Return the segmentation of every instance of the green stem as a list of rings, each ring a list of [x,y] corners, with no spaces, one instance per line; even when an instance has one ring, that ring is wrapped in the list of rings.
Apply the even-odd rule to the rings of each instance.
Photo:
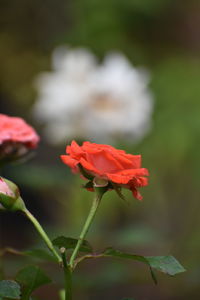
[[[70,268],[73,269],[74,265],[74,260],[76,259],[79,249],[80,248],[85,237],[93,220],[95,215],[101,199],[103,194],[100,192],[96,191],[96,194],[94,199],[89,213],[85,223],[82,230],[75,248],[71,256],[69,263]]]
[[[64,275],[65,283],[65,300],[72,300],[72,276],[70,268],[67,263],[66,261],[65,248],[63,252],[61,247],[61,252],[63,264]]]
[[[49,249],[55,257],[57,259],[58,263],[61,263],[62,261],[61,257],[58,254],[54,248],[54,247],[51,241],[48,236],[45,232],[40,224],[35,217],[31,214],[27,208],[26,207],[23,211],[27,217],[33,224],[40,235],[45,242]]]

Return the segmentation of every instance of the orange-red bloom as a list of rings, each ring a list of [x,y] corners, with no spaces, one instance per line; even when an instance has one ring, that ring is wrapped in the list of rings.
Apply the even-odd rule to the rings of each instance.
[[[127,188],[131,190],[135,198],[141,200],[142,198],[141,194],[137,190],[138,187],[146,186],[148,183],[148,179],[146,178],[149,174],[147,169],[141,167],[141,156],[128,154],[125,151],[116,149],[109,145],[97,144],[88,142],[84,142],[82,146],[80,146],[74,141],[72,141],[71,146],[67,146],[66,151],[67,155],[61,155],[61,160],[71,168],[73,172],[78,173],[82,173],[81,167],[89,176],[106,180],[108,180],[111,185],[116,185]]]
[[[8,158],[9,159],[20,157],[22,155],[26,154],[26,153],[29,149],[36,148],[37,145],[39,141],[39,137],[33,128],[29,125],[22,119],[18,117],[12,117],[2,114],[0,114],[0,159]]]

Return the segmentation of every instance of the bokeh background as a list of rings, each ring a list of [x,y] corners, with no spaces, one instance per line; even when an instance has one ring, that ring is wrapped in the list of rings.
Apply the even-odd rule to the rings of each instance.
[[[0,6],[0,109],[2,113],[23,117],[36,128],[41,137],[40,146],[31,160],[22,165],[16,164],[5,168],[2,173],[19,185],[27,205],[42,223],[53,238],[61,234],[77,237],[91,202],[92,194],[81,188],[82,181],[72,174],[68,168],[60,162],[59,155],[65,153],[65,146],[72,138],[68,133],[68,126],[63,122],[51,130],[65,132],[59,142],[52,143],[51,132],[45,129],[51,118],[44,119],[35,112],[42,95],[46,98],[46,110],[43,106],[43,116],[52,100],[56,109],[60,94],[53,91],[53,101],[50,91],[42,94],[42,73],[54,74],[59,86],[59,68],[62,69],[62,58],[56,69],[52,56],[59,47],[68,47],[72,53],[78,49],[84,49],[96,57],[95,71],[105,64],[105,59],[109,53],[119,53],[126,58],[129,70],[143,70],[138,84],[142,84],[151,108],[147,118],[147,129],[138,140],[128,132],[111,135],[110,143],[131,153],[143,155],[143,166],[150,170],[150,185],[141,191],[144,197],[143,203],[133,199],[129,192],[124,193],[131,203],[128,207],[112,192],[108,193],[104,199],[92,229],[88,237],[96,249],[101,250],[107,246],[147,255],[161,255],[174,254],[188,271],[173,278],[158,273],[158,287],[154,285],[145,267],[128,261],[112,260],[91,261],[81,265],[74,279],[75,298],[84,300],[115,299],[131,296],[138,300],[172,300],[197,299],[200,294],[200,220],[199,216],[200,206],[199,198],[200,163],[199,154],[200,132],[200,2],[193,0],[66,0],[55,1],[23,0],[2,0]],[[21,214],[0,213],[1,247],[10,246],[20,250],[30,248],[41,243],[33,228]],[[42,299],[58,299],[57,293],[62,285],[62,277],[53,265],[42,265],[53,274],[54,285],[39,289],[35,295]],[[31,262],[9,254],[2,260],[1,271],[8,278],[12,278],[19,268]],[[106,97],[100,98],[98,93],[98,104],[95,109],[101,109],[101,116],[116,108]],[[98,127],[90,139],[101,143],[104,135],[98,136]],[[81,143],[89,135],[84,130],[75,137]],[[70,80],[70,74],[79,74],[78,62],[66,79],[66,86]],[[59,113],[56,118],[52,117],[52,127],[59,120]],[[120,86],[125,86],[128,80],[125,75]],[[128,101],[135,101],[134,87],[133,92]],[[139,93],[136,104],[143,98]],[[66,101],[73,102],[73,98],[68,97]],[[130,124],[134,120],[128,117]],[[75,83],[74,90],[79,88]]]

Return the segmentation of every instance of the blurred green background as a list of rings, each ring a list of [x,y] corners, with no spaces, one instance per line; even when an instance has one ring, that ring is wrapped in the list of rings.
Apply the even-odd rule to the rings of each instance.
[[[129,192],[125,193],[132,203],[128,208],[112,191],[106,195],[88,238],[98,251],[107,246],[114,246],[119,249],[147,255],[162,255],[173,254],[188,271],[173,278],[158,273],[159,286],[154,286],[146,268],[141,265],[128,262],[106,260],[83,263],[74,278],[75,299],[87,300],[110,299],[118,300],[125,296],[134,297],[138,300],[176,300],[197,299],[200,294],[200,220],[199,216],[200,206],[199,198],[200,163],[199,154],[200,132],[200,2],[193,0],[63,0],[56,1],[50,0],[2,0],[0,6],[0,109],[2,113],[21,116],[34,126],[40,134],[41,129],[32,118],[31,109],[37,97],[37,92],[34,88],[33,81],[40,72],[51,69],[51,54],[55,47],[64,44],[76,47],[88,47],[101,59],[109,50],[121,50],[135,66],[144,66],[150,70],[151,76],[150,86],[155,98],[155,105],[152,131],[137,145],[119,142],[118,146],[132,153],[143,155],[143,166],[150,170],[150,185],[141,191],[144,197],[143,203],[131,198]],[[65,146],[53,146],[42,140],[34,158],[25,164],[9,166],[3,170],[3,174],[20,185],[23,197],[31,211],[41,220],[52,238],[61,234],[77,237],[91,202],[92,194],[80,188],[82,182],[59,160],[59,155],[64,153]],[[1,247],[9,246],[19,249],[31,248],[35,243],[40,244],[38,237],[31,225],[19,214],[1,213]],[[40,289],[36,294],[43,299],[58,299],[56,294],[62,283],[61,275],[50,265],[43,267],[52,271],[55,283],[53,286]],[[7,256],[2,263],[6,277],[12,277],[26,262],[13,256]]]

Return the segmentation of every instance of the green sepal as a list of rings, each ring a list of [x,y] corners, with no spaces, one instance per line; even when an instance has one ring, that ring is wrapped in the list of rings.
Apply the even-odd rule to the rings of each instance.
[[[5,209],[12,211],[22,210],[25,209],[25,205],[21,197],[16,198],[16,199],[7,195],[0,193],[0,202]]]
[[[84,177],[90,180],[93,180],[94,176],[90,174],[84,169],[80,163],[79,162],[78,166],[81,173]]]
[[[23,211],[26,207],[24,202],[22,198],[20,197],[18,197],[11,208],[11,211],[15,211],[19,210]]]
[[[94,188],[93,185],[93,181],[89,181],[81,187],[88,189],[93,189]]]
[[[107,186],[101,187],[94,187],[94,190],[99,197],[102,198],[102,197],[109,189],[109,183]]]
[[[92,181],[88,181],[87,183],[83,185],[83,188],[90,189],[94,189],[95,191],[96,187],[98,189],[103,189],[104,193],[109,190],[112,190],[113,188],[113,187],[109,181],[108,184],[106,186],[102,187],[98,187],[94,186],[94,182]]]
[[[2,206],[6,209],[10,210],[14,204],[16,200],[14,197],[12,197],[0,192],[0,202]]]
[[[120,198],[121,199],[129,205],[130,204],[130,200],[129,202],[122,193],[121,191],[121,187],[116,184],[112,183],[112,186],[115,191]]]

